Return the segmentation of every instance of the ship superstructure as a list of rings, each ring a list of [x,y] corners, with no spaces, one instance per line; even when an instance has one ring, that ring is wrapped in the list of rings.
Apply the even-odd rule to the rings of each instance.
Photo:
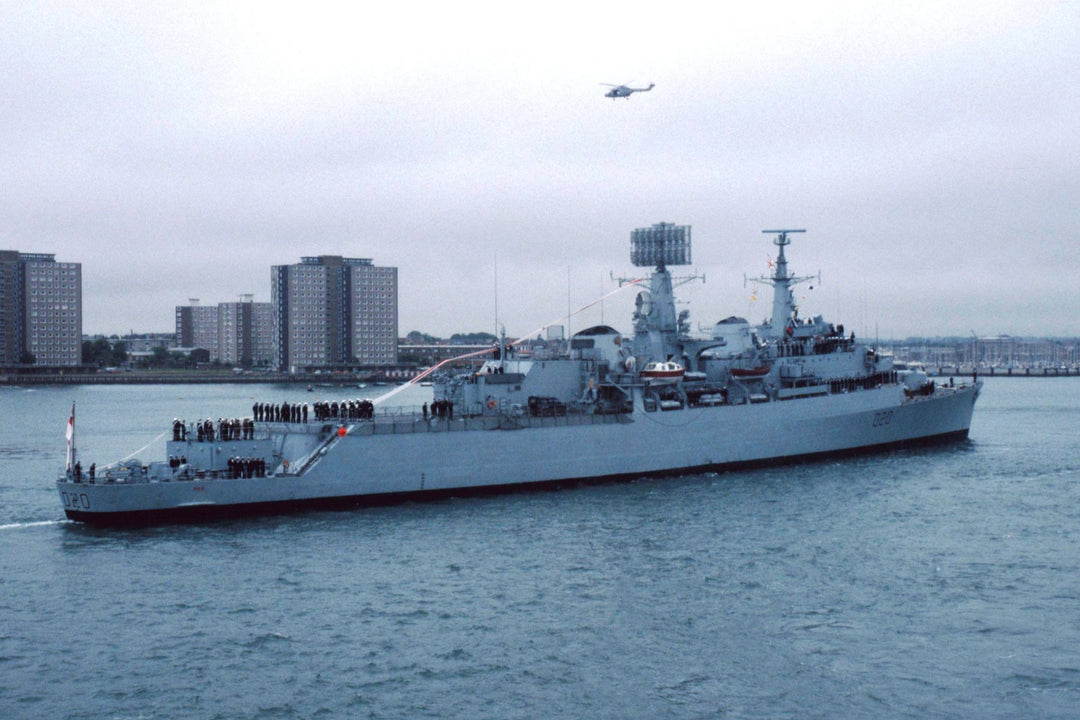
[[[773,311],[768,323],[754,327],[740,317],[727,317],[705,334],[691,334],[688,311],[676,312],[675,286],[669,267],[691,263],[690,227],[663,223],[631,233],[631,260],[653,270],[635,299],[632,338],[604,324],[575,333],[561,352],[501,341],[493,356],[464,372],[445,370],[433,374],[431,401],[415,411],[387,411],[355,399],[255,410],[256,417],[198,429],[178,420],[163,461],[109,467],[89,478],[73,469],[57,481],[61,500],[68,517],[105,525],[380,502],[400,497],[441,496],[498,489],[712,470],[966,438],[981,382],[937,386],[921,372],[895,369],[892,359],[819,317],[800,319],[790,287],[804,280],[788,273],[785,251],[795,230],[770,231],[778,248],[774,275],[760,279],[774,287]]]

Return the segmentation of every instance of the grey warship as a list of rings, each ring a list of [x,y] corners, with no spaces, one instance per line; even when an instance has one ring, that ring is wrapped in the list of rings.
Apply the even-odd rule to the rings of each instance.
[[[869,452],[966,439],[982,381],[938,384],[919,371],[903,369],[893,358],[818,316],[801,318],[792,289],[809,278],[789,274],[785,251],[797,230],[767,230],[777,248],[772,274],[754,280],[773,287],[771,318],[757,326],[740,317],[728,317],[704,332],[691,332],[688,310],[677,311],[671,267],[691,263],[691,227],[663,223],[631,232],[631,260],[635,266],[652,268],[635,299],[632,338],[602,324],[575,333],[560,353],[531,352],[503,341],[493,355],[464,372],[438,369],[432,374],[432,413],[395,414],[361,401],[281,408],[215,428],[175,424],[162,461],[131,461],[83,474],[69,437],[68,468],[55,484],[67,518],[97,525],[132,525],[371,504],[587,482],[685,474]]]

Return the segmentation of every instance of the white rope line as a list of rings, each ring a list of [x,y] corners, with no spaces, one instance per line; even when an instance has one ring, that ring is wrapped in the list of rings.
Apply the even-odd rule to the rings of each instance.
[[[105,468],[111,468],[116,466],[123,462],[132,458],[158,441],[170,430],[165,430],[141,448],[122,458],[112,463],[106,465]]]

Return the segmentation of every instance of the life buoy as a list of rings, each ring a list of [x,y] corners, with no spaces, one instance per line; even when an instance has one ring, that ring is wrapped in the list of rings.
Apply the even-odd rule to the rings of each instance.
[[[488,409],[495,409],[495,408],[497,404],[495,399],[490,397],[489,397],[487,401],[487,405]]]
[[[289,460],[286,459],[282,461],[283,468],[287,469],[289,468],[290,464]]]

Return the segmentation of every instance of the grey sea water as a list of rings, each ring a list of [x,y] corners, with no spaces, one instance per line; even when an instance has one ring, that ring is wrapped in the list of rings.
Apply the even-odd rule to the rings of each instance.
[[[299,387],[259,386],[0,388],[0,718],[1074,718],[1080,708],[1080,379],[989,379],[980,400],[969,441],[945,447],[767,469],[335,512],[320,512],[199,525],[105,532],[65,521],[52,483],[63,462],[64,426],[73,399],[77,404],[80,449],[85,463],[114,461],[152,440],[172,419],[245,415],[253,399],[309,401]]]

